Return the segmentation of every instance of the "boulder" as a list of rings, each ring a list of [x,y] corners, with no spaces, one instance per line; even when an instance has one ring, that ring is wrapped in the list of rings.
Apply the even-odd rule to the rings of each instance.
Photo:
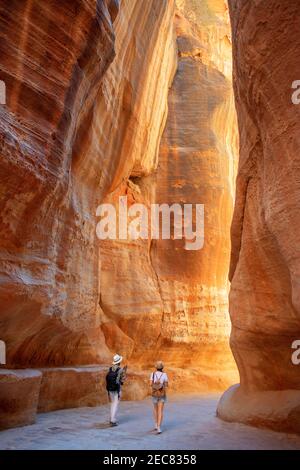
[[[40,371],[28,369],[13,370],[5,369],[0,369],[0,429],[3,429],[32,424],[35,422],[38,404],[42,375]]]

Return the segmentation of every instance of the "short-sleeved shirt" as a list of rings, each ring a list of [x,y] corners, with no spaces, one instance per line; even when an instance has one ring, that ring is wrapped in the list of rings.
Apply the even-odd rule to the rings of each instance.
[[[168,378],[166,373],[158,371],[151,373],[150,378],[151,383],[152,381],[156,382],[159,381],[163,384],[167,382],[168,382]]]

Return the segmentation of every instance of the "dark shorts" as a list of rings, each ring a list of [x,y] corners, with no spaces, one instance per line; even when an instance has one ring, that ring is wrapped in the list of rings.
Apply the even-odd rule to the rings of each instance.
[[[165,396],[161,397],[152,397],[152,400],[153,404],[157,404],[161,402],[164,403],[166,403],[167,399],[167,397]]]

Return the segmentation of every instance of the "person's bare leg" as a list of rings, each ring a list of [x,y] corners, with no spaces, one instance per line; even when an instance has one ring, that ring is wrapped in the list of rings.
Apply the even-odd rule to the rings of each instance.
[[[154,415],[154,420],[156,429],[158,425],[158,404],[153,404],[154,410],[153,408],[154,413],[153,413]]]
[[[163,420],[163,414],[164,402],[160,401],[157,406],[158,408],[158,420],[157,422],[158,426],[158,430],[160,430],[161,424]]]

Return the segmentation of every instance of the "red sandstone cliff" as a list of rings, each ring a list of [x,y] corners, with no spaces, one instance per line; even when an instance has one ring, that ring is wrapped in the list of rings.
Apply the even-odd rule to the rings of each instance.
[[[94,357],[90,352],[85,333],[95,322],[98,288],[95,236],[94,224],[91,217],[98,180],[95,161],[87,168],[83,168],[79,178],[76,171],[76,160],[74,153],[77,137],[87,124],[87,115],[92,112],[95,98],[100,91],[101,79],[115,56],[112,20],[117,15],[116,2],[108,1],[76,2],[1,2],[0,26],[1,30],[1,79],[6,82],[7,104],[0,107],[1,157],[1,249],[1,279],[0,292],[1,338],[6,341],[8,365],[26,365],[78,363],[92,361]],[[89,178],[89,172],[94,172],[94,179]]]
[[[170,355],[169,361],[178,367],[187,362],[192,345],[193,357],[207,366],[206,356],[216,349],[220,360],[219,369],[226,363],[222,358],[228,334],[227,302],[228,232],[233,202],[235,133],[234,114],[230,83],[230,57],[229,20],[225,7],[196,8],[193,2],[179,2],[174,28],[175,3],[171,1],[146,1],[124,0],[118,13],[117,2],[60,3],[49,6],[27,2],[17,8],[11,3],[2,3],[2,78],[7,84],[7,106],[1,108],[2,156],[1,177],[2,203],[1,273],[1,336],[7,343],[8,365],[29,366],[80,364],[106,361],[113,350],[120,348],[128,359],[132,356],[139,363],[153,360],[157,354]],[[173,242],[97,242],[95,208],[102,202],[116,200],[121,194],[145,202],[188,202],[205,204],[206,241],[204,249],[198,252],[188,252]],[[169,117],[161,145],[161,140],[169,107]],[[226,115],[227,127],[222,125]]]
[[[100,325],[100,310],[99,259],[95,212],[105,193],[130,173],[134,164],[152,165],[165,119],[168,80],[159,85],[175,64],[169,64],[168,53],[164,48],[172,40],[174,4],[168,1],[124,1],[116,20],[118,2],[55,2],[51,4],[24,2],[17,5],[10,2],[1,2],[1,79],[5,80],[7,91],[7,105],[1,108],[1,279],[1,337],[7,344],[8,365],[57,365],[101,362],[110,356]],[[117,52],[118,58],[107,71]]]
[[[41,373],[7,373],[2,384],[0,398],[10,409],[6,398],[16,393],[16,404],[25,386],[34,389],[23,414],[12,419],[10,425],[32,421],[38,402],[40,410],[99,403],[99,380],[104,378],[102,369],[44,369],[49,367],[107,363],[117,349],[136,367],[150,365],[159,356],[165,358],[180,384],[184,384],[187,367],[201,389],[216,389],[232,383],[234,366],[228,347],[229,323],[227,303],[229,252],[229,226],[233,207],[237,133],[231,87],[231,48],[228,11],[223,1],[197,3],[192,0],[122,0],[109,0],[28,2],[1,2],[0,28],[1,78],[7,85],[7,104],[0,107],[1,176],[0,223],[0,338],[7,343],[7,367],[43,368]],[[96,236],[96,207],[103,202],[117,202],[120,195],[127,195],[129,202],[201,203],[205,205],[205,246],[200,252],[189,252],[177,241],[99,241]],[[146,393],[142,378],[138,375],[128,386],[128,397],[142,397]],[[70,390],[77,390],[71,398]]]
[[[232,24],[235,93],[240,135],[240,157],[235,208],[232,227],[232,249],[230,275],[232,281],[230,295],[230,312],[232,323],[231,346],[239,369],[241,384],[225,393],[219,405],[218,415],[227,420],[244,422],[283,430],[300,431],[300,367],[292,363],[292,342],[300,338],[300,296],[299,273],[300,267],[298,218],[300,205],[299,142],[298,124],[300,115],[299,106],[292,104],[292,82],[300,78],[300,68],[297,52],[300,46],[300,38],[298,25],[299,11],[299,2],[294,0],[272,0],[268,2],[245,2],[241,0],[231,0],[229,4]]]
[[[225,4],[196,6],[192,1],[176,2],[178,9],[175,16],[175,38],[169,38],[164,52],[170,56],[168,63],[174,64],[174,49],[176,45],[177,69],[173,80],[173,68],[160,76],[170,87],[168,98],[168,116],[158,153],[146,154],[142,163],[128,151],[127,158],[136,162],[132,168],[129,180],[120,184],[104,201],[117,203],[120,195],[127,195],[129,203],[140,202],[148,206],[152,203],[200,203],[205,205],[205,240],[203,249],[196,251],[186,251],[182,240],[108,241],[100,242],[101,276],[101,306],[103,313],[103,328],[108,345],[115,350],[122,343],[123,352],[135,363],[151,365],[157,355],[165,359],[168,365],[194,375],[195,387],[221,389],[233,380],[235,370],[228,344],[230,325],[228,313],[228,298],[229,234],[234,195],[234,183],[236,168],[237,130],[231,80],[231,45],[228,13]],[[111,71],[119,69],[117,56]]]

